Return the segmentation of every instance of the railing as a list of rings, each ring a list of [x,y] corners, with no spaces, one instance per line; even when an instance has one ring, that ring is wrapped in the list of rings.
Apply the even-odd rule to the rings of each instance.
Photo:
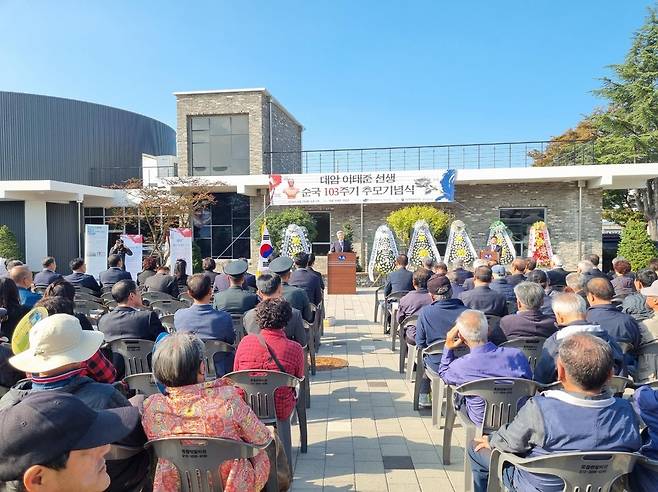
[[[164,166],[143,168],[142,166],[110,166],[89,169],[89,184],[92,186],[106,186],[119,185],[133,179],[144,180],[146,183],[154,181],[158,178],[178,177],[178,171],[177,166]]]
[[[574,141],[558,142],[538,141],[474,144],[405,147],[346,149],[313,150],[290,152],[265,152],[265,162],[272,162],[273,173],[296,173],[348,172],[444,169],[469,169],[525,167],[532,166],[537,158],[543,157],[544,165],[594,164],[593,141]],[[543,155],[551,144],[549,155]],[[560,155],[553,160],[550,155]]]

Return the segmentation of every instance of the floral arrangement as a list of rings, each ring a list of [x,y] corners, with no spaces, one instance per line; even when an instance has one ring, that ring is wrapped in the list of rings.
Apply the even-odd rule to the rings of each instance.
[[[307,237],[305,229],[295,224],[289,224],[285,231],[281,251],[281,256],[284,256],[292,258],[297,254],[301,252],[310,253],[311,251],[310,244]]]
[[[549,233],[546,225],[544,221],[539,221],[532,224],[529,235],[528,254],[535,259],[540,267],[550,266],[550,262],[553,255],[553,251],[551,245]]]
[[[376,231],[372,249],[368,266],[368,274],[371,282],[375,282],[377,276],[386,276],[395,269],[395,260],[398,255],[398,249],[392,232],[387,225],[380,225]]]
[[[465,224],[459,220],[454,220],[450,227],[450,231],[445,254],[445,261],[452,264],[458,260],[462,261],[467,265],[472,263],[477,257],[475,249],[468,234],[465,229]]]
[[[493,222],[490,228],[489,235],[487,242],[487,246],[492,244],[492,239],[495,239],[496,244],[501,245],[501,251],[499,257],[499,263],[504,265],[509,264],[516,258],[516,252],[509,232],[506,226],[502,221],[498,220],[498,221]]]
[[[418,220],[414,225],[412,236],[409,245],[408,254],[411,266],[418,267],[422,266],[422,260],[427,257],[430,257],[437,261],[441,261],[441,258],[430,230],[428,223],[424,220]]]

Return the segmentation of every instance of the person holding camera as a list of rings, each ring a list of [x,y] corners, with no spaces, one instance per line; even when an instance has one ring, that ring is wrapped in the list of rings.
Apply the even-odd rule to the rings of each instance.
[[[121,259],[122,265],[122,269],[125,270],[125,255],[132,256],[133,252],[127,247],[125,245],[123,240],[119,238],[116,241],[114,245],[110,250],[109,255],[118,255]]]

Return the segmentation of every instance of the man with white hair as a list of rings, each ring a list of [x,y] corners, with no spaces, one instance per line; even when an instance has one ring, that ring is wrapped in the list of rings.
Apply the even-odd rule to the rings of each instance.
[[[475,287],[474,280],[474,274],[472,274],[470,278],[466,279],[463,284],[463,290],[466,291],[471,290]],[[481,259],[476,259],[473,263],[473,272],[477,271],[478,268],[482,266],[488,266],[488,261]]]
[[[600,271],[591,261],[586,259],[579,262],[577,266],[577,272],[583,275],[586,279],[585,284],[591,279],[596,277],[600,277],[607,278],[605,274]]]
[[[564,292],[569,293],[573,293],[578,295],[582,297],[585,301],[587,308],[589,305],[587,299],[587,295],[586,288],[587,278],[582,274],[577,272],[573,272],[568,274],[566,278],[566,287]]]
[[[504,347],[498,347],[488,340],[488,321],[482,312],[475,310],[466,310],[458,316],[455,326],[447,333],[445,346],[438,372],[446,384],[459,385],[478,379],[493,377],[508,377],[532,379],[532,373],[526,356],[519,349]],[[465,401],[467,417],[477,425],[481,425],[484,415],[485,401],[478,397],[466,397]],[[457,359],[453,350],[463,344],[468,346],[471,352]],[[463,405],[464,398],[458,405]]]
[[[605,341],[610,345],[615,360],[615,374],[625,373],[625,368],[623,351],[614,338],[598,324],[586,321],[587,309],[585,302],[581,296],[571,293],[556,294],[552,299],[552,308],[556,317],[556,322],[559,330],[548,338],[544,344],[542,352],[534,371],[534,379],[540,383],[547,384],[556,381],[557,374],[556,361],[560,344],[569,336],[578,333],[588,333]]]
[[[554,255],[551,260],[552,268],[546,272],[548,276],[549,283],[553,288],[557,288],[557,290],[562,290],[566,285],[566,276],[570,273],[563,268],[563,261],[558,255]]]
[[[503,333],[507,340],[520,337],[543,337],[547,338],[557,330],[554,317],[542,313],[541,309],[544,299],[545,294],[542,286],[536,283],[526,281],[518,284],[514,289],[518,309],[517,313],[503,317],[500,322],[500,331]]]

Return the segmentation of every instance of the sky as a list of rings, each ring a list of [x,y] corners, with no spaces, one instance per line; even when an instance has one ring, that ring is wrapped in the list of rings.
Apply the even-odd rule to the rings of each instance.
[[[603,102],[590,93],[600,85],[599,78],[611,74],[607,66],[622,61],[630,45],[633,32],[641,26],[651,1],[594,0],[420,1],[277,0],[225,1],[115,0],[111,1],[67,0],[0,0],[0,90],[44,94],[96,102],[151,116],[176,128],[175,91],[265,87],[304,125],[303,149],[353,148],[544,140],[561,133]]]

